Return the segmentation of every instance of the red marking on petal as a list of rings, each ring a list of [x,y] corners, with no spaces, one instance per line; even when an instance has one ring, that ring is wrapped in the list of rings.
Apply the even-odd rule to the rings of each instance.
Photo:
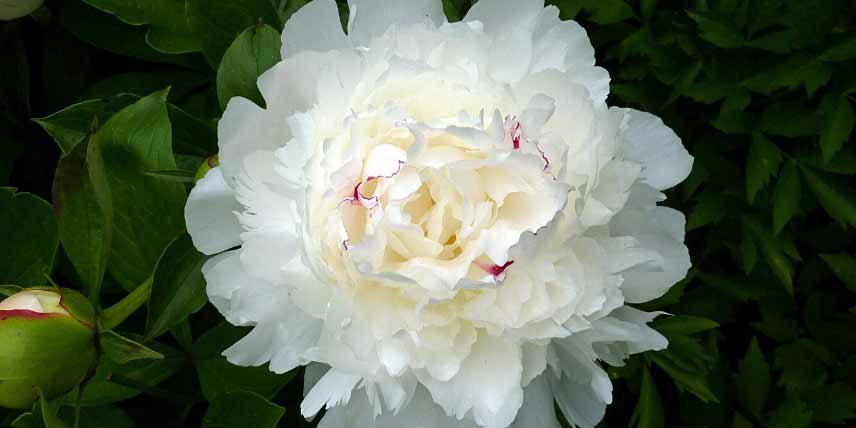
[[[551,164],[549,159],[546,155],[544,151],[543,151],[538,143],[535,143],[536,150],[538,151],[545,163],[544,171],[547,171],[550,167]]]
[[[520,148],[520,142],[522,135],[521,126],[520,122],[515,120],[512,126],[509,131],[511,139],[512,139],[513,147],[516,150]]]
[[[504,279],[506,269],[511,266],[515,262],[512,260],[508,260],[505,264],[501,265],[495,265],[497,264],[489,265],[479,265],[480,267],[495,278],[495,279],[502,280]]]
[[[362,185],[376,179],[383,178],[390,178],[394,177],[400,173],[403,166],[406,162],[398,160],[398,170],[387,176],[369,176],[363,181],[358,182],[354,187],[352,195],[350,197],[343,199],[339,206],[343,203],[348,202],[352,205],[356,205],[359,204],[370,209],[376,207],[378,204],[379,200],[378,196],[367,197],[361,193],[360,189]]]
[[[4,320],[8,318],[20,318],[41,319],[48,318],[55,314],[46,313],[42,313],[33,311],[20,309],[15,309],[13,310],[0,310],[0,321]]]

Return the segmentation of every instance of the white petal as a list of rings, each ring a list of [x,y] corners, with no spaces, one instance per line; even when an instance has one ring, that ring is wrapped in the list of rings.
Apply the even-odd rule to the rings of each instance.
[[[561,21],[549,15],[544,15],[538,25],[538,29],[547,29],[537,36],[534,48],[535,54],[531,72],[537,72],[551,68],[563,71],[572,68],[592,67],[595,63],[594,49],[585,30],[575,21]]]
[[[582,428],[594,428],[602,419],[605,413],[607,403],[600,399],[591,385],[578,383],[563,377],[560,381],[551,371],[547,376],[558,406],[566,418],[572,425]],[[609,383],[608,377],[605,382]]]
[[[655,312],[649,313],[627,306],[614,310],[611,315],[623,321],[640,325],[641,334],[628,342],[628,351],[632,354],[640,353],[651,350],[656,351],[666,349],[668,342],[666,338],[657,331],[647,325],[651,321],[658,316],[663,314],[663,312]]]
[[[217,167],[212,169],[200,180],[196,184],[189,195],[185,210],[185,218],[188,232],[192,239],[195,247],[204,254],[209,255],[224,251],[232,247],[240,245],[240,235],[243,231],[235,213],[242,210],[241,205],[237,202],[233,191],[224,180],[221,169]]]
[[[323,51],[343,49],[351,46],[342,28],[337,5],[334,0],[313,0],[294,13],[285,25],[282,35],[281,57],[285,59],[304,51]]]
[[[554,397],[547,379],[547,373],[534,379],[524,390],[524,398],[523,404],[514,421],[509,428],[560,428],[561,426],[555,414]]]
[[[542,12],[544,8],[544,0],[481,0],[472,6],[463,20],[464,22],[479,21],[483,23],[485,32],[500,34],[520,25],[536,19]]]
[[[522,346],[522,353],[523,371],[521,384],[525,387],[531,383],[533,379],[537,377],[543,372],[546,367],[547,362],[546,358],[547,352],[547,345],[543,345],[532,343],[527,343]],[[525,397],[524,399],[524,406],[525,404]]]
[[[282,118],[262,109],[247,99],[240,97],[233,97],[229,102],[223,115],[218,124],[218,134],[219,158],[224,178],[230,187],[234,187],[238,176],[244,169],[244,160],[248,155],[257,151],[272,151],[281,146],[289,139],[289,129],[281,124]],[[269,159],[273,160],[275,156],[271,155]]]
[[[481,428],[471,420],[467,418],[460,420],[446,415],[440,407],[435,404],[431,397],[423,387],[418,387],[410,403],[395,414],[386,412],[376,417],[373,415],[372,408],[364,390],[356,391],[348,404],[330,409],[319,424],[319,428],[400,428],[404,427],[413,428]]]
[[[233,293],[250,280],[243,268],[240,261],[240,251],[236,250],[223,253],[213,257],[206,261],[202,268],[202,273],[206,281],[206,289],[209,300],[227,319],[231,317],[231,301]]]
[[[447,414],[462,418],[470,412],[477,423],[486,428],[505,428],[512,422],[523,401],[523,392],[520,385],[522,374],[521,353],[520,346],[498,337],[494,337],[482,332],[474,344],[470,354],[463,362],[459,371],[452,379],[446,382],[439,382],[432,378],[421,377],[421,381],[428,389],[435,402],[445,409]]]
[[[658,190],[668,189],[683,181],[690,173],[693,163],[693,159],[684,147],[680,139],[671,128],[667,127],[660,118],[651,114],[631,109],[610,108],[610,113],[623,115],[624,119],[622,126],[623,154],[625,158],[641,163],[643,167],[642,174],[645,182]]]
[[[241,250],[241,259],[245,268],[252,276],[276,283],[281,282],[284,278],[283,268],[301,253],[300,244],[296,236],[286,231],[279,231],[267,230],[263,232],[246,232],[243,236],[244,244]]]
[[[641,303],[660,297],[673,285],[685,277],[691,265],[688,249],[683,243],[683,232],[685,228],[685,220],[682,213],[667,207],[658,207],[644,211],[632,208],[626,209],[616,215],[610,225],[610,230],[614,236],[631,236],[636,239],[640,248],[656,251],[662,259],[662,265],[658,264],[648,263],[628,269],[621,273],[624,279],[621,288],[628,303]]]
[[[494,35],[493,43],[490,49],[488,70],[492,77],[501,82],[516,82],[525,76],[530,67],[533,56],[533,33],[539,17],[544,11],[543,0],[483,0],[474,4],[463,21],[479,21],[483,23],[485,32]]]
[[[316,383],[306,396],[301,404],[301,414],[305,417],[311,417],[318,413],[323,407],[332,408],[349,402],[353,390],[362,377],[340,372],[332,368]]]
[[[336,52],[306,52],[294,58],[289,58],[276,64],[259,76],[257,83],[266,103],[267,109],[273,110],[282,117],[307,110],[317,103],[318,93],[318,77],[323,69],[330,66],[337,54]],[[319,0],[318,3],[324,3]]]
[[[6,311],[21,310],[39,313],[43,313],[44,309],[37,296],[30,293],[18,293],[0,301],[0,311]]]
[[[367,46],[371,40],[384,34],[391,25],[402,26],[429,21],[438,26],[446,21],[441,0],[416,0],[400,1],[378,0],[348,0],[350,12],[348,27],[348,35],[355,46]]]

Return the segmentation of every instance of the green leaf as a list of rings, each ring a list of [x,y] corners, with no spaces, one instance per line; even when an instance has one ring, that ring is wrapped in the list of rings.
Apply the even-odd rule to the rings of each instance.
[[[813,425],[811,423],[812,417],[812,410],[808,409],[805,404],[794,395],[789,395],[776,410],[770,419],[769,426],[779,428],[809,428]]]
[[[172,153],[172,133],[167,111],[165,91],[143,98],[115,114],[95,135],[95,140],[101,147],[107,178],[112,196],[114,225],[109,272],[124,288],[131,290],[149,277],[162,253],[171,240],[184,229],[184,216],[185,192],[183,184],[148,175],[147,171],[177,168]]]
[[[789,294],[793,294],[793,266],[790,259],[799,255],[794,254],[793,244],[786,241],[773,235],[769,229],[754,218],[747,216],[743,216],[743,224],[747,233],[754,238],[760,249],[762,254],[773,272],[780,280]]]
[[[678,364],[664,356],[662,351],[647,354],[651,361],[667,373],[675,383],[679,390],[685,390],[691,393],[705,403],[713,402],[718,404],[719,400],[711,390],[703,375],[698,372],[682,367]]]
[[[166,331],[203,307],[207,301],[205,289],[205,282],[200,269],[207,258],[196,250],[189,235],[185,233],[174,240],[163,253],[158,262],[153,278],[151,294],[148,304],[148,310],[146,322],[146,340],[158,337]]]
[[[790,53],[794,48],[795,40],[798,40],[799,36],[793,29],[786,29],[769,33],[754,39],[748,42],[746,46],[754,48],[761,49],[777,53]]]
[[[669,337],[677,335],[689,335],[709,330],[720,326],[717,322],[705,318],[685,315],[677,315],[675,316],[662,316],[657,318],[652,325],[659,332]]]
[[[763,414],[769,391],[770,385],[770,368],[759,346],[756,338],[753,338],[748,349],[744,359],[740,362],[736,378],[737,396],[741,403],[757,417],[759,417]]]
[[[727,134],[750,134],[756,123],[754,115],[745,111],[751,101],[751,97],[747,92],[742,92],[737,94],[728,96],[721,104],[719,114],[711,123],[714,127]]]
[[[851,34],[848,39],[827,48],[823,51],[819,57],[820,60],[825,61],[844,61],[856,58],[856,36]]]
[[[802,338],[794,342],[780,346],[776,351],[774,366],[783,372],[777,384],[785,387],[789,390],[794,391],[809,387],[821,386],[825,381],[828,375],[825,368],[825,360],[828,360],[828,351],[810,340]]]
[[[691,231],[712,224],[718,224],[727,214],[727,210],[723,208],[727,205],[727,198],[718,192],[705,191],[696,198],[697,203],[690,212],[687,221],[686,231]]]
[[[202,50],[211,65],[217,69],[225,52],[236,36],[247,28],[260,23],[269,25],[276,28],[281,28],[277,11],[269,0],[222,0],[215,2],[204,0],[187,0],[187,11],[192,30],[202,41]]]
[[[62,1],[51,5],[51,14],[57,22],[79,39],[91,45],[116,54],[139,59],[145,61],[180,65],[198,69],[205,66],[204,59],[190,54],[173,55],[160,52],[152,48],[147,42],[147,30],[141,27],[137,27],[126,24],[109,14],[101,11],[81,1]]]
[[[105,173],[99,145],[93,141],[77,144],[69,154],[60,160],[54,179],[53,194],[59,237],[66,255],[74,267],[91,301],[98,303],[101,286],[107,267],[112,235],[112,201]]]
[[[856,418],[856,388],[849,384],[840,381],[831,384],[823,385],[819,387],[810,389],[808,401],[809,407],[812,411],[813,420],[833,424],[844,424]]]
[[[818,117],[811,111],[805,109],[803,105],[799,103],[777,103],[771,105],[765,109],[760,118],[759,129],[767,134],[788,137],[813,136],[817,134],[819,128]]]
[[[699,29],[701,38],[713,44],[722,48],[738,48],[744,46],[745,40],[740,31],[727,21],[706,14],[687,11],[688,16],[695,21]]]
[[[84,101],[73,105],[44,118],[32,119],[38,124],[52,137],[64,154],[70,153],[76,145],[85,140],[93,130],[93,122],[103,123],[116,113],[131,104],[134,100],[126,96],[118,96],[108,99],[102,99]]]
[[[201,45],[191,32],[185,14],[185,0],[83,0],[87,3],[103,11],[114,15],[123,22],[136,26],[147,25],[146,40],[150,46],[162,52],[174,54],[191,52],[200,50]]]
[[[464,16],[464,8],[470,5],[467,0],[443,0],[444,12],[449,22],[457,22],[462,20]]]
[[[205,73],[187,70],[174,70],[162,70],[138,71],[115,74],[98,81],[87,88],[79,98],[80,100],[107,99],[113,98],[118,94],[125,94],[146,95],[171,86],[168,100],[174,103],[181,103],[189,96],[207,86],[212,84],[211,78],[206,69]]]
[[[226,50],[217,73],[217,91],[221,106],[224,110],[228,102],[232,97],[239,96],[246,98],[261,106],[265,105],[261,94],[257,86],[257,78],[280,60],[281,37],[279,33],[268,25],[255,25],[242,32]]]
[[[801,181],[798,170],[794,162],[787,162],[783,169],[775,187],[774,194],[773,217],[773,233],[778,235],[791,219],[800,211],[801,193]]]
[[[61,421],[57,415],[61,401],[57,400],[50,401],[45,398],[42,392],[39,388],[34,388],[39,398],[34,404],[32,412],[24,413],[12,422],[12,428],[66,428],[66,425]]]
[[[202,428],[234,428],[238,427],[271,428],[275,427],[284,414],[285,409],[268,401],[263,397],[252,392],[242,391],[236,391],[222,394],[210,402],[209,408],[203,420]]]
[[[802,154],[796,158],[800,163],[818,170],[835,174],[850,175],[856,175],[856,148],[852,148],[848,146],[845,146],[840,150],[828,162],[823,159],[819,150],[813,150],[807,153]]]
[[[766,186],[772,176],[776,176],[783,159],[782,153],[779,148],[763,135],[756,132],[753,136],[753,141],[749,149],[746,170],[746,183],[747,197],[750,204],[753,202],[757,193]]]
[[[116,113],[139,100],[139,96],[135,94],[124,93],[104,99],[92,99],[75,104],[49,116],[42,118],[34,119],[54,140],[65,154],[69,153],[73,147],[85,139],[93,131],[92,127],[95,121],[102,124],[107,121]],[[218,152],[216,130],[209,124],[198,119],[172,104],[168,104],[169,117],[173,127],[173,138],[176,153],[206,157]]]
[[[754,425],[748,420],[739,413],[735,411],[731,428],[754,428]]]
[[[820,256],[826,263],[841,282],[854,292],[856,292],[856,259],[845,253],[840,253],[838,254],[821,254]]]
[[[195,365],[199,378],[203,395],[210,401],[216,397],[231,391],[251,391],[269,399],[275,395],[288,383],[294,378],[295,371],[284,374],[276,374],[270,371],[268,367],[245,367],[231,364],[222,356],[222,352],[249,333],[249,329],[236,327],[224,322],[208,331],[199,338],[193,346],[192,353]]]
[[[104,331],[99,334],[99,343],[102,351],[107,358],[118,364],[125,364],[135,360],[146,359],[164,359],[163,355],[145,346],[130,339],[124,337],[112,331]]]
[[[838,95],[830,94],[823,98],[820,108],[820,112],[822,119],[820,134],[820,145],[825,162],[831,160],[849,138],[856,122],[856,117],[848,97],[844,94]]]
[[[758,252],[757,247],[752,239],[746,236],[742,237],[739,249],[744,273],[748,275],[753,271],[758,261]]]
[[[631,417],[630,426],[638,428],[658,428],[664,426],[664,415],[662,402],[655,383],[649,371],[646,367],[643,371],[642,383],[637,404]]]
[[[137,426],[133,419],[119,407],[111,405],[94,407],[82,407],[80,410],[80,416],[78,428],[136,428]],[[60,411],[60,416],[70,428],[74,426],[75,416],[75,410],[70,407],[63,407]]]
[[[848,225],[852,227],[856,227],[856,194],[853,190],[836,178],[815,171],[810,168],[804,167],[800,168],[806,183],[820,204],[826,211],[829,215],[843,225]]]
[[[618,23],[634,16],[632,7],[622,0],[586,0],[583,4],[583,9],[592,14],[590,18],[593,22],[602,25],[606,25]]]
[[[802,85],[806,88],[806,93],[811,94],[828,82],[832,75],[832,69],[827,65],[818,61],[812,56],[801,54],[792,56],[786,61],[759,67],[757,73],[745,79],[742,83],[745,87],[755,92],[768,95],[777,90],[784,89],[794,89]]]
[[[24,286],[36,286],[45,285],[52,272],[58,245],[58,235],[56,223],[50,204],[30,193],[16,193],[14,188],[0,188],[0,234],[3,238],[3,243],[0,247],[0,284],[14,284]]]
[[[155,342],[148,342],[146,346],[163,355],[164,359],[141,359],[132,361],[126,364],[118,364],[108,359],[102,359],[93,378],[86,383],[82,390],[81,406],[100,406],[125,400],[136,396],[142,393],[140,389],[111,382],[110,378],[116,376],[124,377],[148,386],[156,386],[177,373],[181,368],[187,364],[187,356],[174,348]],[[66,396],[66,404],[73,405],[74,399]],[[129,334],[132,340],[139,341],[144,338]]]
[[[196,172],[191,170],[177,169],[168,169],[166,170],[149,171],[145,173],[147,174],[156,177],[162,178],[179,182],[184,183],[191,183],[195,182]]]

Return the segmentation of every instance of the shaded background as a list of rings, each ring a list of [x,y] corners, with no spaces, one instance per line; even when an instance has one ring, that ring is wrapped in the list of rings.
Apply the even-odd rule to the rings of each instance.
[[[625,367],[609,369],[616,389],[602,427],[832,427],[856,425],[856,264],[853,229],[856,225],[856,150],[851,139],[856,92],[856,6],[847,0],[700,0],[696,1],[550,0],[560,8],[562,19],[577,19],[589,32],[599,61],[613,76],[609,105],[634,107],[661,116],[679,135],[696,161],[691,177],[670,192],[666,204],[687,213],[687,240],[694,266],[687,278],[662,298],[639,307],[684,316],[658,326],[670,339],[669,350],[633,356]],[[216,83],[218,58],[238,32],[256,23],[258,6],[278,12],[271,26],[278,29],[300,1],[217,0],[245,13],[224,13],[220,19],[231,19],[216,40],[206,39],[201,52],[167,54],[153,48],[149,21],[130,25],[92,6],[112,3],[98,0],[50,0],[34,16],[0,24],[0,187],[13,187],[51,201],[54,175],[61,152],[51,137],[30,118],[42,118],[77,102],[129,93],[142,96],[170,86],[169,101],[205,124],[209,132],[195,135],[200,148],[215,145],[213,127],[221,112]],[[215,391],[251,390],[286,408],[281,427],[309,426],[299,416],[302,373],[274,376],[265,370],[231,367],[217,354],[245,332],[222,324],[219,315],[209,304],[151,345],[168,355],[165,360],[109,369],[121,390],[99,391],[84,409],[83,427],[195,427],[201,425]],[[79,287],[74,269],[61,249],[52,275],[64,287]],[[459,20],[470,6],[467,0],[445,1],[449,20]],[[109,304],[126,292],[108,276],[102,298]],[[175,1],[158,2],[192,15],[199,0]],[[143,333],[146,321],[142,312],[123,325],[123,331]],[[205,156],[180,154],[177,162],[193,169]],[[17,413],[0,409],[0,426],[9,426]]]

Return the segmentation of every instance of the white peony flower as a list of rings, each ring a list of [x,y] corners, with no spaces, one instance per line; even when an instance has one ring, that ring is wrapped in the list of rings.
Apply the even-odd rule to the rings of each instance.
[[[686,179],[693,161],[677,136],[656,117],[636,110],[606,107],[610,76],[595,64],[593,49],[583,28],[573,21],[559,21],[559,10],[538,0],[481,0],[460,23],[446,23],[440,0],[351,0],[347,36],[342,30],[334,0],[314,0],[296,13],[284,27],[282,60],[257,81],[267,105],[265,110],[242,98],[233,98],[219,124],[220,167],[211,170],[192,192],[186,208],[187,227],[199,251],[216,255],[204,266],[210,300],[233,325],[255,326],[251,333],[223,353],[235,365],[268,365],[278,374],[308,364],[302,413],[308,418],[327,407],[321,427],[558,427],[553,400],[572,424],[590,428],[600,421],[611,398],[611,382],[598,361],[620,366],[628,354],[666,348],[667,340],[645,324],[657,316],[624,305],[655,299],[684,277],[691,264],[684,241],[684,215],[656,204],[666,197],[660,192]]]
[[[40,7],[43,3],[43,0],[0,0],[0,20],[6,21],[16,19],[30,14]]]

